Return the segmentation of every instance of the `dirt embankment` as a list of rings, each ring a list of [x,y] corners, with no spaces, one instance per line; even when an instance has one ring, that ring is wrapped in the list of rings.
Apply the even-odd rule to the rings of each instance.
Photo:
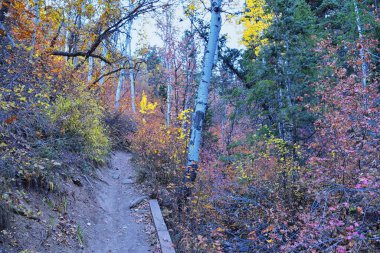
[[[14,253],[19,252],[30,253],[34,252],[65,253],[77,252],[90,253],[128,253],[159,252],[154,228],[152,224],[148,205],[144,203],[130,210],[130,203],[144,195],[135,182],[136,175],[130,160],[133,155],[122,152],[117,152],[112,155],[110,166],[99,170],[97,174],[97,179],[81,176],[73,180],[67,180],[60,188],[60,192],[46,195],[33,191],[17,192],[19,200],[19,209],[24,210],[23,214],[13,215],[10,228],[1,232],[0,237],[0,253]]]

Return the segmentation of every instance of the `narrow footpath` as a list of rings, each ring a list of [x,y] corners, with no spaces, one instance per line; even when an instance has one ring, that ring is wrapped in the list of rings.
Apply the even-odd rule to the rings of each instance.
[[[144,228],[144,216],[150,218],[149,209],[145,207],[130,210],[129,206],[132,201],[142,196],[135,187],[135,178],[136,174],[130,161],[132,155],[124,152],[116,152],[112,157],[111,167],[108,169],[102,169],[99,173],[100,180],[93,186],[94,190],[95,202],[98,207],[96,212],[91,213],[86,229],[86,239],[84,252],[89,253],[141,253],[154,252],[150,242],[149,237]],[[136,214],[140,214],[140,219]]]

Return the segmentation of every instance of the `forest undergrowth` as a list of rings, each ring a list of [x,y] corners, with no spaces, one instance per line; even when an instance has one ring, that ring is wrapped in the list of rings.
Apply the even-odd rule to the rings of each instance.
[[[151,197],[159,200],[177,252],[378,252],[380,248],[380,136],[379,47],[380,21],[377,1],[345,1],[341,4],[331,0],[247,0],[243,14],[234,18],[244,28],[242,41],[244,49],[228,48],[226,35],[219,36],[220,29],[205,24],[204,14],[211,10],[214,17],[235,1],[230,1],[219,8],[207,9],[198,1],[186,2],[183,7],[185,18],[191,20],[191,25],[178,39],[173,36],[181,32],[174,19],[174,3],[164,4],[157,0],[129,1],[127,6],[120,1],[103,2],[69,1],[50,3],[39,1],[16,1],[2,0],[0,7],[0,231],[12,229],[12,222],[20,216],[39,222],[41,214],[28,197],[36,194],[66,220],[67,202],[63,197],[58,205],[50,201],[50,196],[61,197],[64,183],[70,181],[78,185],[89,177],[96,177],[96,168],[107,164],[110,152],[114,150],[126,150],[134,154],[134,162],[139,171],[139,182],[145,184]],[[144,34],[133,56],[131,52],[131,31],[134,19],[148,12],[159,13],[156,23],[157,31],[167,44],[163,47],[150,45]],[[202,134],[198,160],[189,159],[195,132]],[[66,232],[80,244],[83,236],[80,228],[70,224]],[[207,92],[196,90],[205,80],[205,72],[210,73]],[[209,44],[208,34],[213,38],[215,55],[205,49]],[[202,54],[211,62],[208,71],[203,71]],[[206,102],[198,102],[199,97],[206,95]],[[222,13],[223,18],[232,18],[232,14]],[[192,105],[204,108],[194,111]],[[214,6],[223,3],[213,0]],[[189,167],[196,172],[189,175]]]

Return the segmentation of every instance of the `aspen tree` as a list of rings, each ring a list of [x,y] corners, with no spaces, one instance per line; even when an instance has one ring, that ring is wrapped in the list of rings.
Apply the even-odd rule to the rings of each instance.
[[[212,75],[212,71],[214,63],[215,54],[217,47],[221,25],[221,8],[222,0],[213,0],[211,3],[211,14],[210,29],[202,70],[199,87],[198,87],[196,103],[192,119],[190,139],[188,147],[188,159],[183,181],[184,186],[183,189],[183,194],[185,198],[191,194],[191,184],[195,181],[198,169],[199,155],[202,133],[202,128],[204,121],[207,107],[209,88]]]

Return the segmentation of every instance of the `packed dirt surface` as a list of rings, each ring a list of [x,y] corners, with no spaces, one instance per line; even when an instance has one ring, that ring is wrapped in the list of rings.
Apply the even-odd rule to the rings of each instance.
[[[76,177],[68,178],[61,183],[59,192],[53,193],[39,192],[33,189],[26,189],[20,192],[20,206],[28,211],[23,215],[13,214],[11,220],[11,226],[0,233],[0,253],[126,253],[137,253],[160,252],[154,226],[152,222],[149,206],[147,202],[139,201],[131,210],[129,205],[144,196],[142,189],[136,182],[136,173],[131,162],[132,155],[124,152],[115,152],[111,158],[110,166],[97,170],[96,177],[86,176],[79,172]]]
[[[124,253],[143,253],[151,251],[148,234],[146,232],[143,223],[137,223],[135,212],[144,213],[148,214],[149,210],[145,209],[133,210],[129,208],[130,203],[142,196],[134,187],[135,173],[130,163],[131,155],[123,152],[117,152],[112,158],[111,168],[107,170],[102,170],[100,176],[102,181],[97,183],[94,187],[97,205],[101,210],[92,214],[91,220],[88,224],[88,231],[89,235],[86,243],[88,248],[84,251],[91,253]]]

